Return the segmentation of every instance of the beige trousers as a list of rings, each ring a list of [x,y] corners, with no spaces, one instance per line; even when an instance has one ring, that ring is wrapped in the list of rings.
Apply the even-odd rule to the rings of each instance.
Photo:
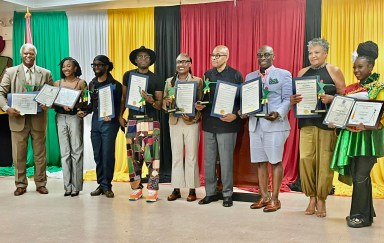
[[[314,126],[308,126],[300,129],[300,173],[302,189],[306,196],[315,197],[322,200],[326,199],[332,187],[333,172],[330,168],[330,166],[337,138],[333,130],[324,130]]]
[[[171,183],[173,188],[196,188],[200,186],[199,178],[198,159],[199,130],[199,123],[188,125],[184,123],[180,118],[176,125],[170,125],[170,133],[172,153],[172,178]],[[185,149],[185,160],[184,157],[184,147]]]
[[[32,143],[34,158],[34,180],[37,188],[46,185],[47,181],[46,174],[46,131],[37,131],[33,129],[31,119],[31,115],[26,115],[25,120],[25,125],[23,130],[18,132],[14,131],[11,131],[12,145],[12,149],[13,159],[15,167],[15,183],[16,187],[26,188],[28,184],[26,173],[26,168],[28,145],[28,139],[30,134],[32,138]]]

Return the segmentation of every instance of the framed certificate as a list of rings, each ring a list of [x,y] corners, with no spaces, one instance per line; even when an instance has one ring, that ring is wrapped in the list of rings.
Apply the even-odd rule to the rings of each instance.
[[[357,100],[355,103],[353,108],[347,125],[350,126],[357,126],[361,123],[364,124],[365,128],[371,130],[378,129],[380,122],[384,109],[384,103],[383,101],[373,100]]]
[[[129,108],[134,110],[143,112],[144,108],[140,103],[142,99],[141,92],[143,90],[146,92],[149,78],[147,75],[145,75],[132,72],[130,73],[129,82],[129,87],[127,91],[126,99],[126,103],[125,106]]]
[[[39,91],[34,91],[36,92],[15,93],[8,93],[7,96],[8,106],[15,109],[20,112],[20,115],[35,114],[42,111],[41,107],[37,105],[39,104],[34,100]]]
[[[313,111],[318,108],[318,88],[319,76],[309,76],[307,77],[297,77],[292,79],[293,94],[300,94],[302,97],[302,101],[298,103],[294,106],[294,114],[296,118],[322,117],[321,115]]]
[[[232,114],[233,112],[235,100],[239,89],[239,85],[219,80],[218,79],[216,86],[214,100],[212,106],[211,112],[211,116],[216,117],[221,117],[226,114]]]
[[[260,77],[253,79],[246,82],[242,84],[240,91],[240,101],[241,103],[240,108],[241,114],[254,114],[259,112],[262,111],[262,107],[260,103],[260,99],[262,96],[262,84],[261,77]]]
[[[51,107],[53,104],[59,92],[60,88],[46,84],[44,84],[44,85],[35,98],[35,101],[39,103],[48,106],[46,107]]]
[[[55,105],[63,107],[66,106],[70,108],[72,110],[79,99],[80,93],[81,95],[82,90],[72,89],[64,87],[60,87],[60,90],[54,102]]]
[[[113,91],[114,89],[112,84],[110,84],[99,88],[98,97],[98,112],[99,112],[98,116],[98,120],[100,121],[104,120],[104,117],[114,118],[115,116],[114,103]]]
[[[195,116],[195,111],[196,95],[197,91],[198,83],[197,81],[178,81],[177,83],[176,81],[175,94],[175,103],[176,111],[173,115],[178,116],[184,114],[191,117]]]
[[[351,113],[356,99],[354,98],[337,95],[336,94],[322,124],[328,125],[329,123],[333,123],[336,127],[341,128],[345,128],[349,119]]]

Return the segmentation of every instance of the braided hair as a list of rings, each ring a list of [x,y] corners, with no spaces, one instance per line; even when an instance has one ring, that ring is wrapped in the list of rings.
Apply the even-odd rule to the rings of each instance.
[[[367,60],[369,64],[375,65],[375,61],[378,57],[378,45],[372,41],[365,41],[367,42],[360,43],[357,48],[358,58],[362,57],[366,59]]]
[[[78,61],[71,57],[67,57],[63,59],[62,59],[59,64],[60,68],[60,77],[64,79],[66,77],[62,70],[65,60],[66,62],[67,60],[72,62],[77,68],[75,72],[75,77],[80,77],[82,74],[81,68],[78,62]]]

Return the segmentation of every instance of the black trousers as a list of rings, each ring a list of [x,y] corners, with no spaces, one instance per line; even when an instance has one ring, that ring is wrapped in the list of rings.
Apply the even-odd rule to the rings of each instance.
[[[367,222],[373,222],[373,217],[376,217],[375,212],[373,206],[372,191],[372,187],[370,173],[374,165],[377,161],[377,157],[367,156],[358,156],[352,158],[351,163],[351,171],[353,182],[353,188],[350,214],[350,218],[357,217]]]

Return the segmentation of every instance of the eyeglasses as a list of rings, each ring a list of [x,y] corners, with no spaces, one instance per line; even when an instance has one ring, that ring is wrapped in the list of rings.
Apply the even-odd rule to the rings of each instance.
[[[224,54],[220,54],[218,53],[216,54],[210,54],[210,56],[211,58],[218,59],[223,56],[228,56]]]
[[[91,66],[93,68],[100,68],[106,66],[106,64],[98,64],[92,63]]]
[[[183,64],[184,65],[191,62],[190,60],[178,60],[177,59],[176,64]]]
[[[257,56],[257,58],[261,59],[261,58],[265,57],[263,58],[268,58],[272,56],[274,54],[268,53],[258,53]]]
[[[150,59],[150,56],[148,55],[138,55],[136,58],[139,60],[145,60]]]

